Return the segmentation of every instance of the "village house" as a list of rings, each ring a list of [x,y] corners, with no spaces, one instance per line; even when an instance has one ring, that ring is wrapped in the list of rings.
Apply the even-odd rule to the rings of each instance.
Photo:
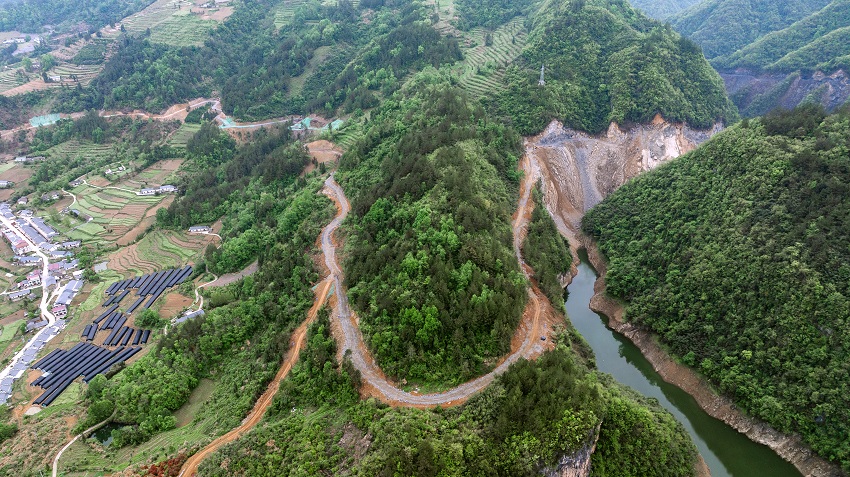
[[[192,226],[188,228],[189,233],[200,233],[204,234],[212,232],[211,231],[211,227],[206,225],[195,225],[197,226]]]
[[[61,194],[57,191],[53,191],[46,193],[41,196],[41,200],[44,202],[52,201],[57,200],[61,197]]]
[[[67,306],[65,305],[58,305],[53,307],[51,311],[56,318],[62,318],[66,316],[67,314]]]
[[[33,271],[27,275],[26,279],[22,283],[22,288],[25,288],[37,286],[41,284],[41,273],[38,271]]]
[[[47,325],[48,321],[44,319],[39,319],[41,320],[36,320],[28,322],[26,326],[26,331],[29,332],[43,327]]]
[[[71,280],[66,285],[60,295],[56,300],[56,304],[63,305],[69,305],[74,298],[79,292],[83,286],[83,282],[80,280]]]
[[[0,188],[4,189],[6,188],[10,188],[14,186],[14,182],[5,180],[0,180]]]
[[[13,302],[19,301],[31,295],[31,290],[27,289],[26,290],[16,291],[18,292],[13,292],[8,294],[9,299]]]
[[[179,189],[175,186],[166,184],[159,187],[159,192],[162,193],[177,193]]]
[[[156,195],[158,189],[150,188],[143,188],[137,194],[137,195],[144,196],[149,196]]]
[[[65,250],[68,250],[78,248],[81,246],[81,241],[77,240],[78,241],[73,241],[63,242],[59,244],[58,243],[58,248]]]
[[[39,264],[42,260],[42,258],[38,256],[24,256],[15,254],[15,259],[23,265],[34,265]]]
[[[24,205],[24,206],[28,204],[29,200],[27,196],[22,196],[17,200],[17,204],[20,205]]]

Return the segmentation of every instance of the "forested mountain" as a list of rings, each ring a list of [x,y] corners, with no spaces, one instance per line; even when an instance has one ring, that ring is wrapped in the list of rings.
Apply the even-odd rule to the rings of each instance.
[[[714,122],[734,120],[737,116],[734,106],[727,99],[721,79],[705,60],[696,44],[634,9],[624,0],[572,0],[546,2],[535,17],[527,46],[517,67],[507,69],[508,89],[500,96],[500,106],[522,134],[538,133],[554,118],[570,127],[591,132],[603,131],[612,122],[646,122],[659,113],[668,120],[684,122],[699,127],[710,127]],[[545,66],[545,88],[538,85],[540,65]]]
[[[398,103],[393,100],[375,112],[367,137],[347,154],[341,165],[340,181],[352,199],[353,221],[345,266],[351,302],[361,318],[361,327],[381,367],[388,375],[413,381],[453,385],[484,372],[484,361],[505,354],[526,302],[525,282],[513,253],[510,220],[517,193],[516,159],[522,154],[520,137],[513,131],[489,119],[482,108],[473,106],[462,91],[441,83]]]
[[[763,114],[776,107],[792,108],[803,103],[818,103],[830,110],[842,105],[850,96],[850,77],[847,72],[850,61],[850,3],[846,0],[797,0],[789,2],[754,0],[709,0],[671,18],[674,28],[698,43],[725,81],[729,95],[744,116],[751,117]]]
[[[401,85],[399,79],[428,65],[435,66],[456,61],[461,56],[455,39],[443,37],[432,27],[428,18],[430,11],[417,2],[403,4],[398,8],[378,7],[371,22],[358,21],[360,11],[344,0],[328,7],[313,1],[296,7],[293,19],[279,28],[274,24],[276,0],[252,0],[241,5],[201,47],[171,48],[152,43],[144,38],[121,38],[119,49],[90,87],[65,91],[59,97],[64,111],[92,108],[140,108],[155,110],[216,91],[220,92],[223,110],[239,119],[257,119],[308,112],[347,113],[376,106],[380,98],[390,94]],[[332,46],[334,51],[319,67],[307,68],[317,49]],[[292,91],[292,78],[305,76],[301,90]]]
[[[682,34],[694,40],[701,46],[706,57],[712,60],[732,53],[754,42],[766,34],[781,30],[827,6],[832,0],[707,0],[669,19],[674,28]]]
[[[353,212],[348,226],[345,267],[351,300],[360,313],[360,325],[380,363],[390,373],[439,384],[480,371],[479,354],[500,352],[525,300],[524,282],[511,249],[509,220],[516,193],[515,165],[519,137],[493,120],[444,77],[427,71],[375,111],[363,137],[343,159],[338,176],[352,197]],[[668,413],[592,370],[582,341],[568,331],[557,349],[532,362],[522,360],[462,407],[426,410],[389,407],[372,400],[359,400],[360,376],[349,362],[338,363],[327,310],[323,310],[310,330],[306,348],[261,425],[208,459],[200,469],[200,475],[218,476],[231,475],[260,476],[287,473],[381,476],[412,475],[534,476],[566,456],[579,455],[599,438],[592,462],[597,475],[654,475],[660,464],[669,476],[693,476],[696,453],[683,428]],[[540,243],[562,241],[546,213],[537,215],[530,233]],[[182,330],[167,352],[185,354],[193,348],[192,332]],[[240,300],[269,300],[258,281]],[[229,304],[214,315],[217,321],[237,305]],[[624,442],[623,435],[640,435],[642,439]]]
[[[142,9],[153,2],[153,0],[78,0],[71,2],[63,0],[23,0],[18,2],[0,2],[0,31],[9,30],[36,33],[41,32],[43,26],[49,25],[54,27],[82,22],[90,28],[95,30],[105,25],[117,22],[129,15]]]
[[[659,20],[663,20],[684,10],[700,2],[700,0],[630,0],[631,5],[641,10],[651,17]]]
[[[834,0],[822,9],[792,24],[786,28],[774,31],[724,57],[719,58],[713,63],[720,68],[747,68],[755,70],[786,72],[798,70],[821,70],[830,73],[839,68],[847,68],[850,62],[850,0]]]
[[[810,105],[791,112],[779,111],[758,120],[746,121],[718,135],[696,151],[628,183],[587,214],[582,227],[595,238],[610,264],[607,276],[608,292],[628,302],[627,319],[653,330],[687,364],[699,370],[748,413],[765,420],[783,432],[798,432],[818,453],[850,470],[850,419],[850,393],[847,386],[850,334],[850,203],[850,108],[828,117],[819,107]]]

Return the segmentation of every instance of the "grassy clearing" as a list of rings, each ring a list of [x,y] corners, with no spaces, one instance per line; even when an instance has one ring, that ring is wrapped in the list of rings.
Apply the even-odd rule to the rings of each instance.
[[[77,441],[64,453],[60,463],[60,475],[70,476],[101,475],[121,472],[130,467],[151,462],[159,461],[172,456],[177,450],[194,445],[208,443],[211,439],[210,434],[215,425],[209,420],[189,426],[185,426],[159,434],[152,439],[138,446],[129,446],[119,449],[108,448],[101,452],[98,445],[92,446],[87,442]]]
[[[174,413],[177,423],[177,428],[182,427],[191,423],[197,413],[212,394],[215,388],[214,381],[207,379],[202,379],[190,395],[188,402]]]
[[[290,80],[290,95],[296,95],[301,92],[306,81],[314,72],[316,68],[320,65],[330,56],[332,49],[330,46],[323,46],[318,48],[314,51],[314,55],[308,62],[302,74]]]
[[[14,336],[21,324],[25,320],[17,320],[3,327],[2,332],[0,335],[0,342],[8,342],[12,340]]]

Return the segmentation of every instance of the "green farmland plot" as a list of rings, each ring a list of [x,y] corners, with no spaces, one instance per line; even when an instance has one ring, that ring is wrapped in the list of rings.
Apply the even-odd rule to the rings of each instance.
[[[208,36],[210,31],[218,25],[218,22],[211,20],[202,20],[188,12],[188,10],[182,10],[173,14],[151,29],[151,34],[150,41],[179,47],[200,45]]]

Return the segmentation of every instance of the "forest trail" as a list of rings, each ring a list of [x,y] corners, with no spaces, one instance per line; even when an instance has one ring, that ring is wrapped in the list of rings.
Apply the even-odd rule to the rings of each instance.
[[[252,410],[239,426],[214,440],[199,452],[191,456],[183,465],[179,477],[191,477],[196,476],[199,465],[205,458],[226,444],[234,441],[258,424],[273,401],[282,381],[288,374],[299,358],[300,352],[306,341],[307,332],[310,325],[315,319],[319,310],[324,303],[332,282],[330,278],[325,278],[316,288],[316,297],[313,305],[308,312],[308,316],[295,330],[290,341],[291,347],[281,367],[264,392],[255,404]]]
[[[350,210],[350,205],[343,191],[332,175],[325,181],[325,191],[336,203],[338,214],[322,233],[321,244],[326,264],[335,287],[336,302],[333,315],[335,322],[335,336],[340,345],[340,355],[350,351],[351,362],[360,372],[365,386],[382,401],[392,406],[411,407],[453,406],[461,404],[474,394],[482,390],[519,358],[532,358],[542,353],[549,342],[544,343],[539,339],[542,335],[543,309],[549,303],[531,279],[531,269],[524,262],[521,255],[521,245],[531,213],[530,195],[537,175],[530,170],[531,162],[524,158],[522,166],[526,174],[522,184],[519,203],[512,222],[515,253],[524,273],[531,283],[528,290],[529,300],[521,322],[512,341],[512,351],[500,361],[493,371],[444,392],[429,394],[410,393],[400,389],[386,378],[367,349],[355,317],[350,308],[343,286],[343,275],[337,259],[333,235]]]

